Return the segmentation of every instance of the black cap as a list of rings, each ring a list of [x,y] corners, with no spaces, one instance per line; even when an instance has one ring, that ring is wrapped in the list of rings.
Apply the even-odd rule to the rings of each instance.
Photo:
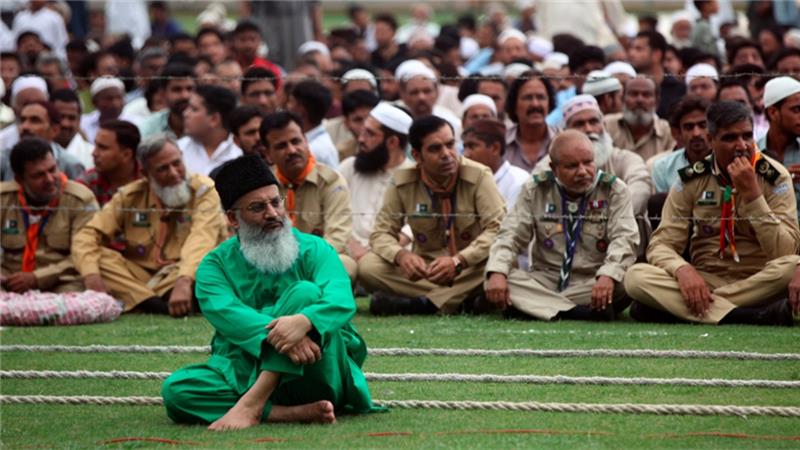
[[[239,198],[252,191],[266,186],[279,184],[277,179],[264,161],[259,155],[251,154],[228,161],[214,170],[211,175],[215,182],[215,188],[219,194],[224,211],[230,210]]]

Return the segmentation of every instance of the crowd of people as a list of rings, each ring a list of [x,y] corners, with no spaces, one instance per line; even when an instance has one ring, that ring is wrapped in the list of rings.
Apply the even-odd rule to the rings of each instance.
[[[181,316],[201,312],[217,330],[210,362],[178,371],[163,386],[168,415],[178,422],[211,422],[213,429],[241,428],[264,420],[333,422],[337,411],[374,411],[360,367],[367,347],[349,322],[356,310],[352,294],[370,295],[370,314],[500,314],[509,319],[614,321],[625,309],[638,322],[789,325],[800,311],[800,33],[780,2],[750,1],[748,31],[722,20],[718,0],[689,2],[692,11],[674,13],[665,38],[656,17],[641,17],[634,33],[623,22],[620,2],[553,2],[517,2],[519,18],[512,21],[502,4],[491,4],[479,18],[467,13],[454,24],[435,24],[426,5],[413,6],[411,22],[401,27],[392,13],[374,13],[354,4],[348,11],[352,24],[323,34],[314,24],[321,11],[315,2],[288,2],[286,15],[307,22],[308,40],[288,50],[253,3],[249,18],[233,24],[210,12],[194,36],[182,31],[164,2],[151,2],[152,31],[145,40],[129,36],[77,37],[67,31],[61,3],[31,0],[2,32],[14,44],[1,53],[0,160],[3,289],[10,292],[90,290],[107,293],[124,304],[124,310]]]

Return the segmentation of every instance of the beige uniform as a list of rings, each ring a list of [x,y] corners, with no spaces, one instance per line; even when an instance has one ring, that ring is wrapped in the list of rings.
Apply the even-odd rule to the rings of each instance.
[[[79,291],[83,289],[83,284],[75,269],[70,253],[72,236],[87,223],[98,208],[97,202],[92,192],[81,184],[68,180],[63,188],[57,210],[50,212],[47,222],[39,237],[36,252],[36,267],[33,272],[37,280],[37,288],[44,291],[59,292]],[[27,237],[23,211],[18,200],[20,185],[13,181],[0,183],[0,226],[0,241],[2,241],[2,274],[6,276],[22,270],[23,255]]]
[[[646,161],[659,154],[671,151],[674,149],[676,143],[672,135],[670,125],[666,120],[654,116],[653,127],[648,134],[635,141],[632,133],[624,120],[622,113],[616,113],[605,116],[604,121],[605,128],[612,138],[613,142],[616,147],[622,148],[630,150],[639,155]]]
[[[511,302],[520,311],[540,319],[549,320],[559,313],[591,302],[591,293],[597,276],[606,275],[615,281],[614,300],[624,297],[622,281],[626,271],[635,261],[639,237],[636,221],[633,216],[632,203],[627,187],[615,176],[603,173],[599,175],[597,185],[587,194],[585,212],[578,246],[576,247],[567,288],[561,292],[556,292],[565,250],[566,241],[562,217],[568,212],[562,210],[562,198],[552,172],[536,173],[525,185],[514,208],[504,221],[497,239],[492,246],[486,273],[496,272],[507,275]],[[529,272],[513,268],[516,256],[531,244],[531,268]]]
[[[445,313],[453,313],[470,294],[481,289],[485,263],[505,212],[505,203],[494,181],[492,172],[486,167],[465,158],[460,158],[459,178],[455,187],[454,217],[457,252],[466,262],[466,266],[450,287],[436,285],[426,280],[412,281],[404,277],[394,258],[403,249],[398,241],[401,229],[406,221],[410,226],[414,237],[413,252],[423,258],[427,264],[441,256],[448,256],[445,220],[441,216],[441,206],[438,199],[434,201],[419,177],[418,167],[397,170],[393,184],[387,189],[382,208],[376,220],[370,240],[371,251],[359,261],[359,280],[368,291],[388,291],[409,297],[425,296]]]
[[[625,288],[633,299],[668,312],[685,320],[708,323],[716,323],[737,306],[757,306],[785,292],[797,265],[800,240],[793,187],[789,173],[781,164],[766,156],[756,164],[756,173],[762,196],[748,204],[739,196],[735,196],[734,210],[735,242],[740,262],[735,262],[728,246],[722,259],[719,253],[723,188],[716,177],[719,172],[714,163],[713,155],[679,171],[682,179],[674,185],[667,197],[660,226],[654,233],[647,251],[648,264],[636,264],[629,271],[625,279]],[[676,270],[690,262],[709,285],[713,300],[708,313],[702,318],[694,316],[687,307],[675,277]],[[691,226],[691,262],[685,261],[681,255],[687,243]]]
[[[347,242],[351,235],[352,225],[352,215],[350,203],[350,193],[345,180],[339,173],[323,164],[316,164],[303,183],[295,189],[295,206],[297,210],[295,222],[295,226],[299,231],[316,235],[324,239],[335,248],[352,281],[357,273],[357,264],[347,253]],[[286,188],[280,184],[281,194],[286,195]]]
[[[325,120],[324,125],[333,142],[337,149],[340,161],[355,155],[358,147],[358,143],[356,138],[346,126],[344,120],[344,115],[336,118],[328,120]]]
[[[99,273],[111,294],[125,303],[125,311],[129,311],[144,300],[154,296],[162,296],[172,289],[178,277],[185,276],[194,280],[197,267],[205,255],[227,237],[227,229],[219,198],[212,180],[200,174],[193,174],[187,178],[192,195],[190,201],[181,209],[166,216],[163,221],[168,227],[160,262],[157,260],[159,250],[156,244],[162,222],[162,217],[155,194],[150,188],[148,180],[143,179],[132,182],[121,188],[113,197],[74,238],[72,251],[77,269],[83,277]]]

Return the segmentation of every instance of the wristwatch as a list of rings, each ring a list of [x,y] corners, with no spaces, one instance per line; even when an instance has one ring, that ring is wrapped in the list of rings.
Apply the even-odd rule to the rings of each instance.
[[[463,264],[461,260],[458,256],[453,256],[452,259],[455,267],[456,275],[460,275],[462,273],[463,269]]]

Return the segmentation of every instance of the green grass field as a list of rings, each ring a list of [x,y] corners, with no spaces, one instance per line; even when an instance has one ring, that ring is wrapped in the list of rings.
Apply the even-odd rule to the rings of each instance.
[[[4,448],[145,448],[169,446],[153,439],[194,448],[310,447],[321,448],[408,447],[421,448],[575,448],[797,448],[800,443],[800,418],[663,416],[647,415],[419,410],[399,409],[367,416],[340,417],[336,426],[266,425],[227,434],[212,433],[199,426],[178,426],[171,423],[160,406],[86,406],[2,405],[0,443]],[[366,299],[359,299],[359,311],[354,322],[370,347],[521,349],[677,349],[797,352],[797,331],[785,328],[637,324],[627,319],[611,324],[567,322],[552,323],[504,321],[497,317],[372,318],[366,312]],[[476,357],[404,357],[372,356],[366,362],[364,371],[380,373],[468,373],[636,377],[663,377],[800,380],[800,365],[795,361],[743,361],[707,359]],[[639,403],[800,406],[798,389],[785,389],[654,386],[581,386],[433,382],[371,382],[372,397],[384,400],[415,399],[597,403]],[[164,317],[129,315],[112,324],[72,327],[3,328],[0,334],[3,344],[207,345],[213,331],[201,316],[177,320]],[[2,370],[102,370],[171,371],[190,363],[205,361],[205,354],[150,354],[0,353]],[[160,381],[98,380],[31,380],[3,379],[0,392],[5,395],[51,395],[158,396]]]

